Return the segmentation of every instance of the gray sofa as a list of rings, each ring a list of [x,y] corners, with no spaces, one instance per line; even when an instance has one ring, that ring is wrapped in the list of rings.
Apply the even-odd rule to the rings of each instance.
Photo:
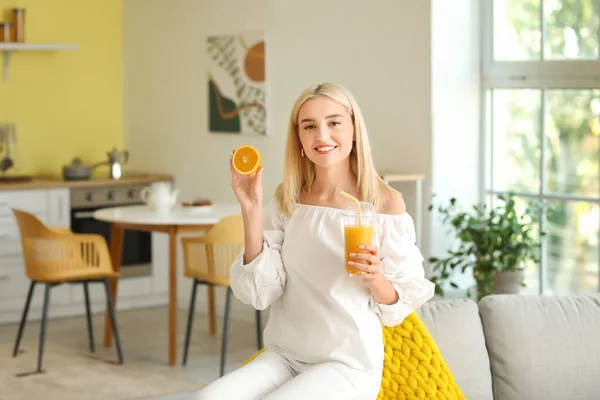
[[[600,295],[586,296],[564,296],[495,295],[483,298],[479,303],[467,299],[430,301],[417,312],[429,329],[464,395],[469,400],[600,400]]]

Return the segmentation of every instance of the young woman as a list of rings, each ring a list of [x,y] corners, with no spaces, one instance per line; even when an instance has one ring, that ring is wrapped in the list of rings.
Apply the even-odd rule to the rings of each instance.
[[[264,337],[266,350],[250,363],[210,384],[199,393],[197,399],[266,399],[270,400],[323,399],[375,399],[379,391],[383,364],[382,325],[395,326],[434,295],[433,284],[424,277],[421,253],[415,245],[414,223],[407,213],[401,195],[381,181],[374,167],[364,120],[356,101],[343,86],[327,83],[305,90],[296,101],[291,114],[286,151],[284,180],[266,210],[263,227],[262,167],[255,176],[245,177],[236,173],[231,166],[232,187],[241,206],[245,235],[245,249],[231,267],[231,284],[234,295],[241,301],[262,310],[271,307]],[[378,212],[375,225],[376,245],[364,244],[368,254],[356,254],[352,263],[365,273],[349,276],[344,267],[345,259],[342,214],[349,201],[341,191],[373,205]]]

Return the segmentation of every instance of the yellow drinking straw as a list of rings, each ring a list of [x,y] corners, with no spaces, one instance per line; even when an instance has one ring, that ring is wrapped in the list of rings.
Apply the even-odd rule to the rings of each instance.
[[[361,208],[360,201],[354,197],[344,191],[341,191],[341,194],[347,198],[355,202],[357,206],[358,220],[358,225],[361,226],[362,226],[361,215]]]

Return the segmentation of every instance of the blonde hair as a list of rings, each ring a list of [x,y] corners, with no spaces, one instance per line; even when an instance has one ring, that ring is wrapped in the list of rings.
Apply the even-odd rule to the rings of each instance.
[[[298,134],[298,114],[301,107],[306,101],[318,97],[328,97],[345,107],[351,116],[354,125],[355,145],[350,154],[350,168],[357,178],[357,187],[360,200],[369,202],[377,209],[380,202],[381,189],[386,186],[377,173],[373,163],[367,131],[363,116],[356,101],[350,92],[342,85],[331,83],[324,83],[305,89],[297,99],[292,109],[288,129],[288,134],[285,159],[284,179],[275,192],[275,198],[284,214],[291,215],[294,207],[298,202],[301,193],[309,191],[315,179],[315,168],[313,163],[307,158],[301,156],[302,146]]]

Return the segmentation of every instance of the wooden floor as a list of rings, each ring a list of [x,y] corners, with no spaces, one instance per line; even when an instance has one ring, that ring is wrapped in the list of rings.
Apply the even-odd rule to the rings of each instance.
[[[137,362],[160,371],[176,374],[201,383],[207,384],[218,378],[219,370],[222,320],[217,320],[217,336],[208,336],[208,314],[196,313],[187,367],[181,366],[187,313],[184,309],[180,311],[178,317],[178,333],[177,366],[168,367],[168,311],[165,307],[119,312],[117,316],[124,359]],[[226,372],[231,371],[256,352],[256,340],[254,323],[231,319]],[[53,319],[48,322],[46,335],[47,341],[69,347],[81,349],[88,349],[88,337],[85,316],[75,318]],[[98,313],[93,316],[95,342],[97,351],[109,351],[115,353],[114,349],[102,349],[104,322],[104,313]],[[18,325],[0,325],[0,344],[14,343]],[[39,336],[39,322],[31,322],[26,325],[23,340],[37,340]],[[176,395],[156,398],[152,400],[187,400],[193,398],[194,393],[184,393]]]

